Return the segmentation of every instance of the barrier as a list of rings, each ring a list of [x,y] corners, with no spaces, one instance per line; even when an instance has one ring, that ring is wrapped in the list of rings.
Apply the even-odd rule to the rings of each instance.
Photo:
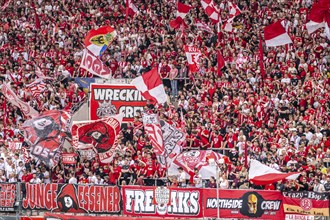
[[[220,190],[217,194],[217,189],[211,188],[190,188],[168,187],[144,186],[122,186],[121,190],[118,186],[98,185],[49,184],[24,184],[0,183],[0,212],[5,213],[16,211],[27,210],[48,211],[54,214],[67,213],[74,215],[78,214],[85,216],[90,214],[100,216],[105,214],[118,215],[125,215],[135,217],[174,218],[216,218],[220,216],[222,218],[242,218],[247,219],[251,218],[272,219],[291,219],[295,218],[304,219],[314,219],[314,216],[329,217],[329,193],[303,192],[287,192],[260,190]]]

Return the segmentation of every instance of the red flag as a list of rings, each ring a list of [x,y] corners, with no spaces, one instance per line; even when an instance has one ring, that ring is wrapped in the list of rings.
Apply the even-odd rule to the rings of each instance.
[[[154,102],[162,104],[166,102],[167,100],[167,96],[165,92],[164,86],[162,82],[159,74],[157,68],[155,68],[146,73],[142,74],[142,76],[137,77],[130,83],[133,85],[141,92],[141,94],[145,99],[154,101]]]
[[[201,54],[200,50],[196,47],[192,46],[189,46],[185,45],[184,48],[187,58],[188,63],[189,65],[189,69],[191,73],[194,73],[199,71],[200,64],[199,63]]]
[[[219,21],[219,13],[213,1],[214,0],[201,0],[201,2],[202,6],[205,11],[205,12],[212,21],[214,23],[218,23]]]
[[[175,29],[179,28],[182,25],[187,26],[183,20],[191,8],[191,6],[183,4],[179,2],[178,1],[177,8],[177,15],[176,19],[170,21],[170,26]]]
[[[222,74],[221,70],[225,65],[225,61],[220,51],[218,49],[217,55],[218,69],[217,68],[218,74],[218,76],[221,76]]]
[[[313,4],[312,8],[309,15],[310,20],[306,25],[307,30],[309,34],[310,34],[323,27],[325,28],[325,32],[329,40],[330,40],[330,9],[329,11],[330,5],[330,1],[328,0],[321,0],[318,2]]]
[[[267,47],[271,46],[275,46],[274,47],[287,44],[292,43],[292,41],[290,37],[283,26],[280,21],[278,21],[274,23],[269,25],[264,28],[264,34],[265,42]]]
[[[133,0],[126,0],[126,20],[128,16],[132,16],[133,17],[138,11],[138,9],[132,1]]]
[[[159,120],[158,116],[155,114],[144,114],[143,117],[143,121],[145,133],[147,134],[150,141],[153,147],[155,155],[163,155],[165,151],[163,136]]]
[[[263,53],[262,38],[260,34],[259,47],[259,60],[260,70],[261,78],[263,79],[265,77],[266,73],[263,61],[264,57]]]

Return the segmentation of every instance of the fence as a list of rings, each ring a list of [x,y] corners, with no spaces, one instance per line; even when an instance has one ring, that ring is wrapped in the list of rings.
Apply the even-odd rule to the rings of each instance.
[[[49,212],[57,214],[64,213],[101,215],[106,214],[135,216],[189,218],[242,218],[283,219],[297,215],[302,216],[301,218],[313,216],[329,216],[329,193],[301,192],[260,191],[244,190],[219,190],[211,188],[179,188],[147,186],[122,186],[92,185],[54,184],[56,183],[44,184],[0,183],[0,208],[1,212],[21,212],[25,210],[36,210]]]

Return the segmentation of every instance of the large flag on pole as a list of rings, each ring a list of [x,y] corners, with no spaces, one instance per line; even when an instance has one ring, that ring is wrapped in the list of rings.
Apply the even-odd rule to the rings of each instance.
[[[320,28],[324,27],[328,39],[330,40],[330,1],[328,0],[321,0],[313,4],[309,15],[310,20],[306,25],[307,30],[309,34],[313,33],[314,32]]]
[[[164,146],[164,142],[161,128],[158,115],[154,114],[144,114],[143,117],[143,123],[145,132],[149,139],[153,147],[155,155],[163,155],[165,151]]]
[[[218,49],[217,54],[217,60],[218,64],[217,71],[218,76],[221,76],[222,74],[221,70],[225,65],[225,61],[220,51]]]
[[[213,1],[214,0],[201,0],[201,2],[202,6],[205,11],[205,12],[212,21],[212,22],[216,24],[217,23],[219,22],[219,13]]]
[[[94,149],[95,152],[98,153],[100,160],[105,163],[111,162],[116,152],[116,138],[120,130],[123,115],[116,115],[92,121],[79,121],[73,122],[72,131],[72,145],[77,149],[81,150]]]
[[[283,26],[282,25],[280,21],[278,21],[274,23],[269,25],[264,28],[264,36],[266,44],[267,47],[274,46],[274,47],[282,45],[284,45],[292,43],[292,41],[290,37]]]
[[[256,160],[251,160],[250,167],[248,175],[250,181],[257,185],[266,185],[274,183],[280,180],[286,179],[293,180],[297,179],[299,177],[300,173],[296,172],[283,173],[268,166]]]
[[[105,65],[102,61],[91,52],[87,49],[84,49],[84,51],[80,66],[80,68],[82,68],[88,71],[94,75],[98,76],[102,78],[109,79],[112,77],[111,69]]]
[[[259,60],[260,72],[262,79],[265,77],[266,73],[264,64],[263,60],[264,60],[263,48],[262,41],[261,33],[260,35],[259,44]]]
[[[141,94],[146,100],[150,100],[155,102],[161,104],[165,103],[167,100],[167,95],[166,95],[164,87],[159,74],[157,68],[153,68],[153,69],[132,80],[131,84],[135,86],[141,93]]]
[[[183,19],[185,18],[191,8],[191,6],[183,4],[178,1],[177,6],[177,15],[176,19],[170,21],[170,26],[175,29],[179,28],[182,25],[186,25]]]
[[[15,93],[7,84],[3,83],[2,86],[2,92],[3,94],[8,100],[10,102],[14,105],[18,107],[24,114],[25,115],[31,117],[34,115],[38,115],[39,113],[27,103],[19,99]]]
[[[115,38],[117,34],[114,28],[113,28],[109,26],[103,26],[97,29],[90,30],[84,40],[84,44],[87,49],[96,56],[101,56],[103,52],[104,52],[114,39]]]

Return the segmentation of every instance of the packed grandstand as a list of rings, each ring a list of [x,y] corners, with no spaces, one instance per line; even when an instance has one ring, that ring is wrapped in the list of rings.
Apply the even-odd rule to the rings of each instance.
[[[313,191],[317,193],[330,192],[330,11],[329,0],[270,0],[266,1],[226,0],[177,1],[173,0],[80,0],[24,0],[18,1],[6,0],[0,10],[0,77],[1,85],[0,134],[1,140],[0,183],[105,185],[122,187],[126,185],[234,189],[277,190],[281,192]],[[29,193],[27,189],[23,184],[23,193]]]

